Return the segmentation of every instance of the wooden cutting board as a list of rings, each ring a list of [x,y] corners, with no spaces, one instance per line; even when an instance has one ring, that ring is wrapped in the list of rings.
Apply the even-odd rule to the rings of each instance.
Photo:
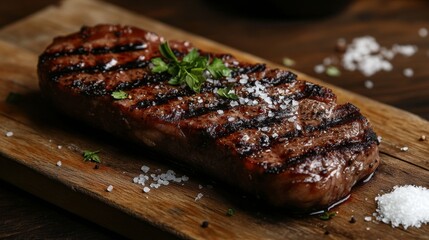
[[[289,212],[274,211],[256,206],[253,201],[219,183],[213,182],[209,179],[186,171],[181,167],[170,164],[168,159],[127,144],[97,130],[84,126],[60,115],[51,109],[40,97],[36,72],[37,57],[51,41],[54,36],[75,32],[83,25],[92,25],[100,23],[117,23],[134,25],[155,32],[169,39],[189,40],[202,49],[218,52],[229,52],[243,60],[253,62],[265,62],[272,66],[281,67],[251,55],[235,50],[223,45],[98,1],[68,0],[57,6],[53,6],[0,30],[0,154],[0,177],[17,186],[54,204],[131,238],[170,238],[174,236],[193,239],[312,239],[325,237],[343,239],[392,239],[429,238],[429,225],[418,228],[393,228],[389,225],[375,221],[365,221],[364,217],[372,215],[377,207],[374,199],[377,195],[390,190],[396,185],[413,184],[429,187],[429,141],[418,141],[421,135],[429,136],[429,123],[417,116],[330,85],[298,72],[299,78],[322,84],[332,89],[338,96],[339,102],[351,102],[359,107],[373,124],[376,131],[383,139],[380,147],[382,163],[371,181],[354,189],[350,198],[344,203],[332,209],[338,214],[329,221],[322,221],[316,216],[292,216]],[[188,175],[190,180],[182,184],[172,184],[144,193],[141,185],[132,183],[132,179],[140,174],[142,165],[150,166],[151,172],[173,170],[179,175]],[[100,156],[103,162],[97,170],[92,163],[84,162],[81,154],[84,149],[101,150]],[[18,93],[22,96],[16,102],[10,103],[5,100],[10,92]],[[227,216],[226,211],[231,208],[237,210],[233,216]],[[209,225],[206,229],[200,226],[203,221],[208,221]],[[402,146],[410,147],[406,153],[399,150]],[[105,191],[108,185],[113,185],[113,192]],[[200,200],[195,199],[199,193],[204,194]],[[63,162],[61,168],[56,165],[57,161]],[[357,223],[349,222],[353,215]],[[6,132],[13,132],[13,136],[7,137]]]

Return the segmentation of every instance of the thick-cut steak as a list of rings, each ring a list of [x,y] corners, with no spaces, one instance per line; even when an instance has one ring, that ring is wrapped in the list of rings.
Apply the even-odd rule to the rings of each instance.
[[[165,153],[195,169],[210,175],[242,190],[260,197],[272,206],[303,209],[316,209],[325,207],[348,195],[356,183],[374,172],[379,164],[378,144],[377,138],[368,121],[353,104],[337,105],[335,95],[330,89],[301,80],[292,72],[280,69],[272,69],[263,64],[250,64],[241,61],[228,54],[215,54],[199,50],[201,55],[220,58],[233,71],[231,76],[217,80],[207,79],[198,94],[185,86],[174,86],[167,83],[172,77],[167,73],[152,73],[150,59],[160,56],[159,45],[165,40],[157,34],[133,27],[114,25],[98,25],[93,27],[84,27],[78,32],[67,36],[57,37],[39,58],[38,73],[42,92],[59,110],[109,132],[145,145],[159,152]],[[194,48],[190,42],[168,41],[175,55],[180,59]],[[225,98],[217,94],[217,89],[232,85],[238,99]],[[127,92],[128,98],[120,100],[113,99],[111,93],[120,90]]]

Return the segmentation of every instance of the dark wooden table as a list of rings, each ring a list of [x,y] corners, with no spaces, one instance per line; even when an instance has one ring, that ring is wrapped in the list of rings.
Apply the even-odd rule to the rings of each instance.
[[[418,34],[420,28],[429,29],[429,2],[417,0],[397,0],[351,1],[349,5],[335,12],[337,6],[313,6],[314,9],[334,13],[321,17],[310,14],[311,10],[283,10],[279,6],[277,12],[270,12],[259,5],[251,6],[242,0],[233,5],[224,1],[198,1],[194,0],[180,1],[153,1],[109,0],[109,2],[179,28],[205,37],[264,58],[273,62],[282,63],[284,57],[291,59],[295,62],[292,68],[365,96],[401,108],[429,120],[429,36],[423,37]],[[122,237],[30,195],[0,180],[0,238],[28,238],[117,239]],[[325,58],[337,59],[342,55],[335,49],[338,38],[343,38],[348,42],[360,36],[373,36],[380,45],[390,48],[395,44],[418,46],[418,51],[411,57],[397,56],[392,60],[393,70],[389,72],[379,72],[368,78],[356,71],[352,72],[339,67],[341,75],[336,77],[314,71],[315,66],[322,63]],[[0,27],[14,22],[50,4],[58,4],[56,0],[27,0],[23,1],[1,1],[0,6]],[[405,77],[402,71],[406,68],[411,68],[414,72],[413,77]],[[364,84],[367,79],[374,84],[373,88],[367,88]]]

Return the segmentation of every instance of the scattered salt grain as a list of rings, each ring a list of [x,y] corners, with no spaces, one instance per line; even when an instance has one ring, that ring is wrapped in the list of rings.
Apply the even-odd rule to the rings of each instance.
[[[7,131],[9,132],[6,132],[5,136],[7,137],[11,137],[15,134],[11,131]]]
[[[425,141],[426,140],[426,136],[424,135],[422,135],[419,139],[419,141]]]
[[[395,52],[408,57],[413,55],[417,52],[418,48],[416,46],[412,45],[399,45],[395,44],[394,46],[393,44],[392,50]]]
[[[60,145],[57,146],[58,149],[62,149],[62,146]]]
[[[148,193],[150,190],[150,188],[148,187],[144,187],[143,190],[143,192]]]
[[[141,167],[141,170],[145,173],[147,173],[150,169],[148,166],[144,165]]]
[[[381,136],[377,136],[377,140],[379,144],[380,143],[382,142],[382,137]]]
[[[108,63],[107,62],[105,66],[104,66],[106,70],[111,68],[117,64],[119,62],[115,59],[111,59]]]
[[[394,186],[393,190],[392,192],[377,196],[375,199],[378,205],[376,211],[377,215],[376,219],[385,223],[388,224],[390,223],[392,227],[397,227],[401,225],[406,229],[409,227],[414,227],[419,228],[423,224],[429,223],[429,189],[420,186],[410,185],[405,185],[403,186]]]
[[[56,166],[61,167],[62,166],[62,162],[60,161],[59,160],[56,164]]]
[[[372,89],[374,87],[374,83],[370,80],[366,80],[364,83],[364,86],[368,89]]]
[[[154,170],[155,173],[149,173],[150,169],[148,166],[142,165],[141,170],[143,173],[138,176],[137,176],[132,179],[133,183],[138,184],[144,186],[150,186],[150,188],[159,188],[159,187],[168,185],[173,182],[179,183],[183,181],[187,181],[189,179],[188,177],[184,175],[180,177],[176,176],[176,173],[172,170],[168,170],[164,173],[159,169]]]
[[[198,187],[200,189],[202,189],[203,187],[200,183]]]
[[[107,192],[111,192],[113,190],[113,186],[111,185],[109,185],[106,190]]]
[[[198,193],[196,197],[195,196],[195,201],[196,201],[200,200],[203,196],[203,194],[202,193]]]
[[[223,115],[224,113],[224,111],[222,110],[217,110],[217,112],[219,115]]]
[[[427,36],[428,34],[428,30],[425,28],[420,28],[418,32],[419,36],[423,38]]]
[[[372,218],[371,216],[368,216],[364,217],[364,220],[368,222],[369,222],[373,219]]]
[[[230,122],[234,121],[236,119],[233,117],[229,117],[228,120]]]
[[[323,73],[324,71],[325,73],[325,66],[321,64],[318,65],[317,64],[314,68],[314,71],[319,74]]]
[[[366,230],[369,231],[370,229],[370,227],[367,227]]]
[[[400,151],[404,152],[407,152],[409,148],[406,146],[402,147],[401,146]]]
[[[404,76],[409,78],[413,76],[414,74],[414,73],[413,69],[409,68],[405,68],[403,71],[403,74]]]

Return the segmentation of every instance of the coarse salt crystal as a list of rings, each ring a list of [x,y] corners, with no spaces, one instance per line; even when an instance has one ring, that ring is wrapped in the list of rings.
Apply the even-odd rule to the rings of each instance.
[[[323,73],[325,70],[325,66],[321,64],[320,64],[318,65],[317,65],[314,67],[314,71],[319,74]]]
[[[10,137],[14,135],[15,134],[11,131],[7,131],[9,132],[6,132],[5,136],[8,137]]]
[[[148,187],[144,187],[143,190],[143,192],[148,193],[151,189]]]
[[[411,77],[415,74],[414,73],[413,69],[409,68],[405,68],[403,71],[403,75],[406,77]]]
[[[415,227],[419,228],[423,224],[429,223],[429,189],[420,186],[410,185],[406,185],[402,186],[394,186],[393,190],[392,192],[377,196],[375,199],[378,205],[376,212],[376,219],[385,223],[388,224],[390,223],[392,227],[397,227],[401,225],[406,229],[409,227]]]
[[[57,146],[58,149],[62,149],[62,146],[60,145]]]
[[[412,45],[399,45],[395,44],[392,49],[395,52],[403,55],[408,57],[413,55],[417,52],[418,48],[416,46]]]
[[[251,138],[247,135],[244,135],[241,140],[245,142],[249,140]]]
[[[427,36],[428,34],[428,30],[425,28],[420,28],[418,32],[419,36],[423,38]]]
[[[366,80],[364,83],[364,86],[368,89],[372,89],[374,87],[374,83],[370,80]]]
[[[377,136],[377,140],[379,144],[380,143],[382,142],[382,137],[381,136]]]
[[[234,107],[239,105],[240,104],[236,101],[231,101],[230,104],[231,107]]]
[[[364,220],[368,222],[372,220],[372,217],[371,216],[367,216],[363,218],[365,219]]]
[[[188,181],[189,179],[189,177],[185,175],[184,175],[181,177],[182,181]]]
[[[111,59],[107,64],[106,62],[105,68],[106,70],[111,68],[116,65],[118,61],[115,59]]]
[[[107,192],[111,192],[113,190],[113,186],[111,185],[109,185],[106,189]]]
[[[150,169],[148,166],[144,165],[141,167],[141,170],[145,173],[147,173]]]
[[[403,147],[402,148],[401,146],[400,151],[404,152],[408,151],[409,148],[406,146]]]
[[[248,81],[248,79],[241,78],[239,81],[239,83],[243,85],[247,83]]]
[[[62,166],[62,162],[60,161],[59,160],[56,164],[56,166],[61,167]]]
[[[202,193],[198,193],[196,197],[195,196],[195,201],[200,200],[203,196],[203,194]]]
[[[200,183],[198,187],[200,189],[202,189],[203,187]]]
[[[217,112],[219,115],[223,115],[224,113],[224,111],[222,110],[217,110]]]
[[[230,122],[234,121],[236,119],[233,117],[229,117],[228,120]]]

